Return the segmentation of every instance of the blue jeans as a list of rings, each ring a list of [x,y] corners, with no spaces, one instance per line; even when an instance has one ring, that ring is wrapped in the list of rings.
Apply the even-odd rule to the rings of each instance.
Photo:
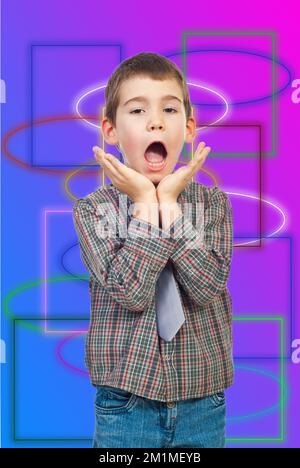
[[[201,398],[196,398],[171,402],[162,402],[142,397],[125,390],[102,385],[96,386],[95,409],[95,428],[92,448],[161,448],[192,447],[203,448],[210,447],[225,448],[225,420],[226,404],[224,391]]]

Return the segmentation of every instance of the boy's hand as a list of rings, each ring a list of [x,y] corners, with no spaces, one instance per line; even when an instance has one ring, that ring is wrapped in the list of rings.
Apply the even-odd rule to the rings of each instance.
[[[155,186],[148,178],[134,170],[126,166],[111,154],[104,152],[99,146],[94,146],[93,150],[97,161],[102,167],[105,172],[109,177],[115,187],[123,193],[128,195],[135,203],[157,202],[157,198]]]
[[[205,147],[205,142],[200,142],[194,155],[194,158],[185,166],[180,168],[173,173],[168,175],[162,179],[156,188],[157,196],[159,202],[170,203],[176,203],[179,195],[186,186],[192,177],[202,166],[207,156],[212,149],[209,147]]]

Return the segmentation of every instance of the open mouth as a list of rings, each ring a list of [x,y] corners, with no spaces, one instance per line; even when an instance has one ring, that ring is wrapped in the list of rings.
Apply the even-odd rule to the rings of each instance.
[[[165,145],[161,142],[159,141],[155,141],[150,144],[147,148],[145,152],[144,157],[147,162],[148,167],[153,170],[161,170],[165,165],[166,164],[167,152]]]

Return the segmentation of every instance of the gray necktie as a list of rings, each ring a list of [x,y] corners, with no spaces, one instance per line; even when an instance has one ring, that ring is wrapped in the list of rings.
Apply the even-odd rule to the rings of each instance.
[[[171,341],[178,331],[184,322],[185,318],[179,293],[176,284],[171,263],[168,261],[166,265],[159,275],[156,285],[156,313],[158,333],[165,341]]]

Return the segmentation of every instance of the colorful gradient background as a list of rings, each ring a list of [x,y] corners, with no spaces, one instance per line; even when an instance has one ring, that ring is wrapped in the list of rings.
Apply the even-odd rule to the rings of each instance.
[[[74,200],[97,189],[102,180],[98,167],[85,167],[95,163],[91,147],[102,142],[98,126],[104,99],[104,88],[109,76],[122,60],[142,51],[157,52],[171,59],[185,72],[199,128],[195,145],[202,139],[213,149],[196,180],[211,186],[217,184],[228,193],[233,206],[235,243],[229,287],[233,298],[235,384],[226,390],[227,408],[227,447],[299,447],[300,352],[292,348],[292,341],[300,338],[299,303],[299,199],[300,101],[292,82],[300,77],[299,2],[286,1],[279,9],[273,2],[205,2],[192,0],[187,3],[125,1],[107,2],[87,0],[78,4],[72,1],[7,0],[2,2],[2,42],[1,75],[6,96],[2,95],[2,323],[1,335],[3,348],[1,370],[2,408],[2,447],[90,447],[94,424],[94,390],[84,364],[84,340],[89,321],[88,277],[79,256],[78,242],[71,215]],[[185,147],[178,167],[191,159],[191,147]],[[78,119],[75,102],[86,93],[80,104],[80,113],[90,118]],[[224,100],[229,104],[228,113],[221,119],[225,109]],[[114,148],[106,148],[118,157]]]

